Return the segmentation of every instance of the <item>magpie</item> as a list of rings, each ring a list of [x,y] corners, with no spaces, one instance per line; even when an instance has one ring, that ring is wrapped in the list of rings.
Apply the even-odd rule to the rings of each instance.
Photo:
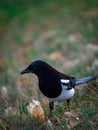
[[[98,76],[98,75],[86,77],[84,78],[78,79],[74,78],[76,77],[68,76],[58,71],[54,68],[45,62],[41,60],[38,60],[31,63],[31,64],[21,71],[21,74],[32,73],[36,74],[38,78],[38,85],[40,90],[43,94],[43,95],[47,97],[49,101],[50,111],[50,116],[54,107],[54,102],[67,101],[67,107],[68,105],[67,109],[70,110],[70,99],[74,96],[75,92],[75,86],[78,85],[82,84],[87,83],[92,80],[95,80]]]

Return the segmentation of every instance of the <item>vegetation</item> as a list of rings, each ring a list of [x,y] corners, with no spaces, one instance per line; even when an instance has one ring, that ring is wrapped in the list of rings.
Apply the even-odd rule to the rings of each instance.
[[[46,117],[48,116],[49,111],[47,101],[39,91],[38,89],[36,76],[32,75],[25,75],[21,76],[20,71],[31,62],[35,60],[40,59],[44,60],[53,66],[60,71],[68,75],[74,76],[78,78],[91,75],[98,73],[98,30],[97,32],[98,24],[98,0],[89,0],[83,1],[77,0],[63,1],[57,0],[29,1],[21,1],[13,0],[5,1],[5,0],[0,2],[1,19],[0,22],[0,36],[1,40],[0,47],[0,54],[1,58],[0,63],[0,74],[1,72],[0,80],[0,130],[33,130],[31,129],[39,130],[43,130],[47,129],[47,121],[39,121],[32,117],[28,112],[26,106],[30,103],[32,98],[36,99],[40,101],[44,110]],[[82,95],[81,87],[76,89],[76,94],[73,99],[71,105],[73,110],[75,110],[78,114],[79,120],[76,124],[72,126],[72,122],[74,121],[74,117],[68,118],[65,113],[66,109],[66,102],[64,103],[56,104],[55,109],[51,118],[49,118],[53,125],[54,129],[59,129],[63,130],[67,129],[78,130],[94,130],[98,129],[98,79],[86,85],[86,92],[84,88]]]

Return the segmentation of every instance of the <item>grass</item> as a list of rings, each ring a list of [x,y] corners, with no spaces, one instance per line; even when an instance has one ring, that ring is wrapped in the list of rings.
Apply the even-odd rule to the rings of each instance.
[[[0,129],[3,130],[29,130],[33,129],[38,130],[43,130],[47,129],[46,125],[46,121],[39,121],[33,118],[28,112],[26,107],[30,102],[32,97],[41,101],[45,97],[38,92],[37,87],[37,80],[35,76],[27,75],[20,77],[20,71],[31,62],[37,59],[41,59],[46,61],[60,71],[64,72],[66,74],[72,75],[78,78],[86,76],[93,75],[97,73],[98,65],[94,65],[94,61],[98,59],[98,54],[96,50],[90,49],[89,50],[88,45],[90,44],[97,49],[97,40],[98,34],[97,30],[98,26],[98,12],[97,8],[98,4],[97,0],[93,0],[79,1],[76,0],[72,1],[65,1],[67,2],[57,0],[57,2],[50,0],[51,1],[45,0],[41,2],[33,1],[26,1],[22,2],[14,0],[8,2],[2,1],[0,5],[1,14],[0,29],[1,29],[0,34],[1,41],[0,46],[0,54],[1,58],[0,65],[0,72],[2,76],[0,76]],[[87,89],[88,92],[81,97],[76,89],[76,94],[71,103],[72,109],[76,110],[79,114],[80,119],[78,124],[70,129],[77,130],[91,130],[98,129],[98,112],[97,101],[98,97],[97,90],[98,83],[96,82],[88,84]],[[55,129],[59,129],[63,130],[68,129],[68,121],[73,120],[72,118],[67,120],[64,113],[67,107],[66,103],[57,104],[53,113],[53,117],[49,118],[52,122]],[[10,107],[14,107],[16,111],[16,115],[10,114],[6,115],[4,111]],[[46,117],[49,113],[48,105],[46,106],[42,104]],[[3,97],[2,92],[3,85],[7,88],[7,96]]]

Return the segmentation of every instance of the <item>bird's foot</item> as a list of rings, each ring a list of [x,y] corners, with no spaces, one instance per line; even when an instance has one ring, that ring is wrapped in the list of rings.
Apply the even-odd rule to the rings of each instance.
[[[69,112],[71,111],[71,108],[69,106],[66,111]]]

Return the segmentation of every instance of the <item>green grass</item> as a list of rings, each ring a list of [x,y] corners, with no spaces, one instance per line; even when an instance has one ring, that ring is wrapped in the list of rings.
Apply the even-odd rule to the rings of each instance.
[[[26,108],[27,104],[29,104],[32,97],[35,99],[39,97],[39,92],[38,94],[37,87],[38,87],[36,77],[33,75],[29,75],[22,77],[20,75],[20,71],[31,62],[37,59],[41,59],[46,61],[53,66],[66,74],[72,75],[78,78],[86,76],[97,74],[98,66],[93,64],[96,59],[98,59],[98,52],[96,51],[90,50],[87,46],[90,42],[93,47],[95,44],[97,49],[98,32],[97,31],[98,25],[98,10],[97,8],[98,4],[97,0],[93,0],[79,1],[78,0],[64,1],[57,0],[57,1],[50,0],[36,1],[11,1],[11,0],[7,2],[3,0],[0,4],[1,17],[0,26],[0,35],[1,39],[0,48],[0,54],[1,58],[0,65],[0,112],[0,129],[3,130],[22,130],[43,130],[47,129],[46,126],[46,121],[39,121],[31,117]],[[86,93],[82,96],[78,95],[78,90],[71,103],[72,109],[76,110],[79,114],[80,121],[76,126],[71,129],[76,130],[88,130],[98,129],[98,109],[97,105],[98,95],[97,93],[98,89],[98,82],[88,84],[88,93]],[[55,129],[59,129],[63,130],[67,129],[68,122],[64,113],[67,107],[66,102],[65,103],[57,104],[53,112],[53,117],[49,118],[52,122]],[[12,115],[5,116],[5,109],[6,109],[12,106],[16,109],[16,115],[12,116]],[[8,96],[5,98],[2,97],[1,90],[4,85],[8,91]],[[53,59],[51,59],[51,54],[58,52],[62,55],[60,58],[56,57]],[[42,105],[46,116],[48,116],[49,112],[48,106]],[[77,59],[80,61],[74,66],[74,61]],[[75,40],[70,39],[70,36],[74,36]],[[97,12],[96,13],[92,15],[93,11]],[[40,99],[44,98],[41,94]]]

